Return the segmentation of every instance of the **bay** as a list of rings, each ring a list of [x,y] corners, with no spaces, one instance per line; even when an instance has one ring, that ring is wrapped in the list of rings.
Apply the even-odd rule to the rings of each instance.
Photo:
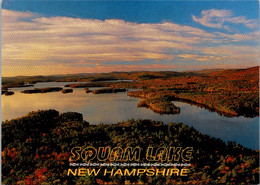
[[[124,120],[133,119],[150,119],[158,121],[162,121],[166,124],[173,122],[180,122],[193,127],[203,133],[221,139],[226,142],[229,141],[234,141],[246,147],[253,149],[259,149],[259,117],[251,118],[246,118],[242,116],[238,117],[228,117],[222,116],[215,112],[211,112],[203,108],[181,102],[174,102],[175,105],[181,108],[180,114],[172,115],[162,115],[155,113],[151,110],[146,108],[138,108],[137,104],[141,99],[127,96],[126,92],[111,94],[97,94],[87,93],[81,88],[73,89],[73,93],[64,94],[60,92],[43,93],[33,94],[27,94],[19,93],[23,90],[28,89],[48,87],[64,87],[65,84],[76,83],[74,82],[47,82],[43,83],[37,83],[34,87],[16,88],[9,89],[15,92],[15,94],[11,96],[6,96],[2,95],[2,112],[1,117],[2,121],[9,120],[22,116],[32,111],[52,109],[58,110],[60,112],[67,112],[69,111],[83,113],[83,118],[91,124],[96,124],[103,123],[107,124],[116,123]],[[89,88],[93,90],[98,88]]]

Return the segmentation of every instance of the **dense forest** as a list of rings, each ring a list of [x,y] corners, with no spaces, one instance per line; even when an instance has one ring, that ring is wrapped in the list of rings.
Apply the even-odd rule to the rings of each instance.
[[[248,117],[252,117],[259,116],[259,67],[252,68],[235,70],[226,70],[200,75],[188,75],[163,78],[159,78],[146,80],[137,81],[131,84],[127,83],[123,83],[111,84],[112,87],[119,87],[132,86],[134,88],[139,88],[143,91],[129,92],[128,95],[142,98],[140,103],[141,105],[145,102],[148,102],[149,107],[156,111],[157,107],[166,107],[161,109],[161,113],[169,113],[169,107],[172,106],[170,113],[178,113],[178,109],[173,107],[172,102],[174,100],[182,101],[206,108],[212,111],[215,111],[226,116],[238,116],[242,115]],[[147,103],[143,104],[147,107]],[[157,105],[159,106],[152,106]]]
[[[47,110],[41,111],[31,112],[22,117],[7,121],[2,123],[2,182],[6,184],[23,184],[27,185],[36,184],[102,184],[107,183],[114,184],[127,183],[174,184],[259,184],[259,151],[253,151],[233,142],[225,143],[219,139],[213,138],[199,132],[193,128],[181,123],[170,123],[166,125],[161,122],[149,120],[130,120],[108,125],[101,124],[97,125],[92,125],[83,120],[83,115],[74,112],[60,113],[55,110]],[[82,146],[83,148],[88,146],[97,147],[105,146],[126,148],[139,146],[144,149],[151,147],[193,147],[194,153],[190,162],[189,175],[185,177],[171,176],[161,176],[163,175],[151,176],[142,175],[136,176],[104,176],[100,175],[94,176],[85,176],[79,177],[67,176],[67,171],[69,167],[69,158],[71,155],[71,149],[76,146]],[[145,155],[140,158],[145,160]],[[116,169],[121,167],[112,167]],[[144,160],[140,162],[148,162]]]
[[[171,102],[176,100],[185,102],[209,109],[209,110],[217,112],[226,116],[241,116],[252,117],[259,116],[259,66],[245,69],[215,70],[207,70],[188,72],[170,72],[166,71],[158,72],[120,72],[96,74],[84,74],[72,75],[50,76],[18,77],[3,77],[2,82],[2,94],[11,95],[13,94],[7,88],[28,86],[38,82],[46,82],[53,81],[58,82],[62,81],[67,82],[88,82],[86,83],[65,84],[65,87],[76,88],[107,87],[118,89],[136,88],[141,90],[134,92],[129,92],[128,95],[141,98],[140,102],[137,106],[149,108],[158,113],[165,114],[176,114],[182,111]],[[32,91],[42,92],[42,90],[37,89],[35,90],[24,90],[29,93]],[[109,92],[106,90],[94,91],[99,93]],[[92,91],[86,90],[87,94]]]

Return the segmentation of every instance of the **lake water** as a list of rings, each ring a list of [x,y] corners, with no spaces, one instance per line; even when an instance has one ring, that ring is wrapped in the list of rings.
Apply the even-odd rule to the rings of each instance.
[[[34,87],[16,88],[10,89],[16,93],[11,96],[2,95],[2,121],[8,120],[22,116],[31,111],[50,109],[55,109],[61,112],[73,111],[83,114],[84,120],[88,121],[91,124],[97,124],[102,122],[107,124],[112,123],[116,123],[123,120],[127,120],[132,118],[137,119],[150,119],[164,122],[166,124],[172,122],[182,122],[187,125],[191,126],[203,133],[217,138],[221,138],[224,141],[234,141],[246,147],[253,149],[258,149],[259,145],[259,117],[253,118],[237,117],[229,118],[196,106],[180,102],[175,102],[173,103],[181,108],[180,114],[174,115],[162,115],[155,113],[151,110],[146,108],[137,108],[137,104],[141,99],[127,96],[127,93],[105,94],[99,94],[85,93],[84,88],[73,89],[73,93],[64,94],[60,92],[43,93],[33,94],[24,94],[19,92],[23,90],[28,89],[47,87],[62,87],[66,84],[70,84],[67,82],[49,82],[47,83],[37,83]]]

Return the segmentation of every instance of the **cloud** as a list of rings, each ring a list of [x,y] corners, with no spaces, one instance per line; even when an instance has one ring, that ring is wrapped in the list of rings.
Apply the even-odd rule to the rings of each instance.
[[[258,28],[258,22],[257,20],[249,19],[245,19],[247,18],[243,16],[233,17],[233,15],[232,11],[228,10],[220,10],[213,9],[209,10],[205,10],[201,12],[201,17],[197,17],[193,15],[192,16],[193,20],[205,26],[215,28],[224,28],[228,30],[230,29],[229,26],[223,24],[227,23],[238,24],[242,24],[251,29],[256,28]]]
[[[141,24],[112,19],[103,21],[92,19],[84,19],[65,17],[37,17],[30,13],[24,13],[7,10],[3,10],[3,56],[5,60],[12,60],[17,59],[29,61],[32,60],[57,60],[61,59],[72,60],[85,60],[102,62],[111,61],[141,61],[147,59],[159,61],[162,60],[172,60],[175,56],[165,53],[165,49],[175,51],[192,49],[192,44],[200,43],[200,39],[213,37],[215,36],[200,29],[187,26],[183,26],[169,22],[154,24]],[[31,17],[30,22],[22,19]]]
[[[181,62],[192,61],[192,65],[196,62],[213,62],[226,60],[225,55],[230,60],[235,61],[241,54],[242,45],[238,44],[242,42],[255,43],[259,33],[255,32],[247,34],[236,33],[232,35],[220,32],[216,32],[210,33],[202,29],[185,25],[180,25],[172,22],[150,23],[137,23],[114,19],[105,20],[73,18],[69,17],[44,17],[40,15],[28,12],[20,12],[2,9],[2,70],[4,75],[29,73],[28,75],[37,73],[43,70],[41,74],[63,72],[73,73],[77,71],[83,72],[83,68],[86,72],[103,72],[106,70],[110,71],[122,69],[144,69],[144,68],[132,65],[127,66],[118,64],[126,62],[138,62],[151,61],[150,67],[147,65],[142,67],[161,69],[159,63],[167,61],[177,65],[184,66]],[[232,18],[229,11],[212,11],[209,16],[221,18],[226,17]],[[246,49],[242,55],[246,56],[253,62],[257,61],[256,54],[254,54],[258,51]],[[238,46],[232,50],[232,56],[222,52],[221,48],[229,48],[235,44]],[[106,62],[113,63],[117,63],[118,66],[114,65],[111,68],[101,65]],[[79,69],[74,66],[80,65],[85,66]],[[152,64],[158,62],[158,67]],[[234,22],[239,20],[232,19]],[[205,13],[202,15],[209,15]]]
[[[233,42],[248,41],[246,40],[253,41],[251,40],[260,41],[260,36],[259,38],[260,34],[258,30],[257,32],[252,32],[246,35],[244,34],[234,33],[236,34],[229,34],[218,32],[215,33],[220,37],[224,39],[228,39],[232,41]]]
[[[222,61],[226,58],[224,57],[220,57],[212,55],[206,55],[190,54],[181,54],[177,56],[184,60],[190,60],[205,61]]]
[[[237,16],[239,17],[234,17],[228,18],[224,21],[227,22],[229,22],[235,24],[243,24],[249,28],[253,29],[254,28],[258,28],[258,22],[257,20],[253,20],[247,19],[243,16]]]
[[[223,19],[232,15],[230,11],[228,10],[218,10],[213,9],[209,10],[205,10],[201,12],[201,18],[195,17],[197,16],[192,15],[192,17],[194,21],[199,23],[205,26],[210,27],[217,28],[221,28],[223,23]]]
[[[218,56],[222,57],[223,60],[220,60],[220,62],[225,63],[225,62],[236,63],[244,66],[250,64],[250,66],[254,66],[259,65],[259,56],[260,58],[259,51],[259,46],[253,46],[255,47],[249,46],[229,45],[222,45],[218,46],[213,48],[215,49],[204,47],[206,48],[201,48],[200,50],[203,54],[208,55]]]

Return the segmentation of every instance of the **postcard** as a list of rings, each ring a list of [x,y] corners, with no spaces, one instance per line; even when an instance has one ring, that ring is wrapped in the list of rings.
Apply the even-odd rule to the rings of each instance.
[[[1,9],[2,45],[1,81],[2,85],[1,106],[1,182],[8,185],[87,184],[259,184],[259,35],[259,1],[93,1],[7,0],[3,0]]]

